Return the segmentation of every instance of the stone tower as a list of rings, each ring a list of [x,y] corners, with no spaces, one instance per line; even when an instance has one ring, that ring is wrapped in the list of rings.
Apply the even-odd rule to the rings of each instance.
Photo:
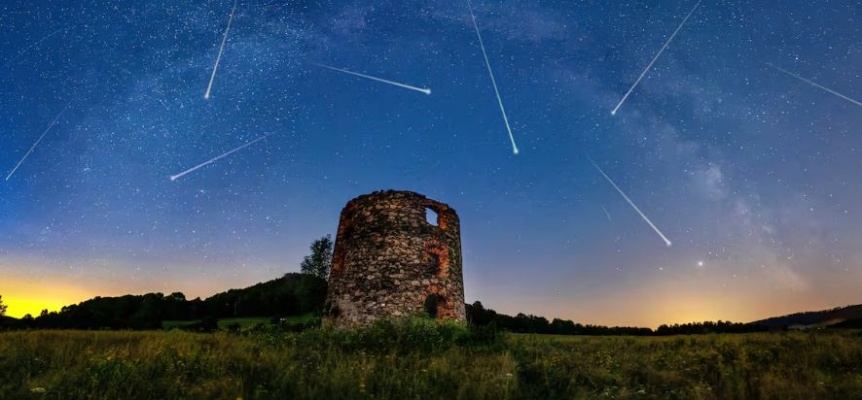
[[[325,322],[328,326],[345,327],[365,324],[382,317],[426,313],[436,318],[466,322],[465,313],[459,219],[455,211],[447,205],[413,192],[389,190],[360,196],[348,202],[341,213],[329,281]]]

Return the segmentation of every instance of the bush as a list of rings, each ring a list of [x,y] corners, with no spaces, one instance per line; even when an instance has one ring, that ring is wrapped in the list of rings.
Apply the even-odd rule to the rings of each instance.
[[[192,324],[186,325],[181,327],[181,329],[188,331],[209,333],[219,331],[218,320],[211,316],[206,316],[199,321]]]
[[[392,351],[403,352],[417,351],[424,352],[438,352],[456,345],[472,347],[497,345],[502,342],[502,335],[493,327],[470,327],[450,321],[442,322],[422,316],[415,316],[406,318],[388,318],[380,319],[366,326],[344,329],[329,329],[325,328],[309,329],[294,338],[301,346],[318,347],[336,347],[346,351],[365,351],[383,353]]]

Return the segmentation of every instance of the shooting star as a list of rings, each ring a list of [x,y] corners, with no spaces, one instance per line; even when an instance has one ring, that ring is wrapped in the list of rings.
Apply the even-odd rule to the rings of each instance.
[[[632,207],[642,218],[661,238],[665,242],[666,246],[671,247],[672,243],[652,222],[633,202],[611,179],[588,155],[587,158],[592,164],[619,193]]]
[[[12,63],[17,60],[31,49],[37,46],[46,40],[60,32],[64,30],[64,27],[49,34],[18,52],[14,57],[3,64],[1,68],[6,68]]]
[[[407,89],[417,91],[429,95],[431,94],[431,88],[421,88],[397,82],[367,75],[355,72],[322,64],[316,63],[311,63],[314,65],[336,71],[360,77],[384,83]]]
[[[651,68],[656,61],[667,48],[671,42],[689,18],[698,7],[702,0],[699,0],[682,21],[673,33],[664,44],[640,75],[635,82],[613,110],[612,109],[611,115],[615,115],[618,110]]]
[[[602,205],[600,205],[601,208],[604,212],[607,217],[608,221],[611,221],[611,215],[606,208]]]
[[[71,105],[73,101],[70,101],[63,110],[58,113],[57,115],[48,126],[43,133],[38,139],[9,173],[5,179],[7,182],[17,170],[20,167],[50,130]]]
[[[228,35],[237,5],[238,0],[235,0],[230,14],[228,23],[223,35],[223,37],[216,60],[214,65],[206,92],[204,98],[208,100],[210,97],[212,87],[215,75],[221,59]]]
[[[174,181],[180,178],[185,175],[201,168],[229,155],[264,139],[272,135],[268,134],[261,137],[236,148],[213,158],[189,169],[179,173],[175,175],[170,176],[170,180]]]
[[[858,106],[862,106],[860,102],[850,98],[835,91],[800,76],[789,71],[769,63],[763,63],[777,70],[800,80],[834,95],[851,102]]]
[[[471,19],[483,54],[486,65],[498,102],[505,125],[506,126],[513,150],[513,154],[517,155],[519,151],[515,142],[513,135],[507,116],[490,64],[489,60],[476,20],[472,7],[471,1],[467,0],[468,7],[470,11]]]

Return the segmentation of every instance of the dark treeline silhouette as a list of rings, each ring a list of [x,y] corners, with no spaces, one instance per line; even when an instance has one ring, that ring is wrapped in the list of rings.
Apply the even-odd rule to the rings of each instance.
[[[8,318],[3,325],[12,328],[68,329],[160,329],[164,320],[203,320],[212,321],[222,318],[255,317],[281,317],[321,312],[326,294],[326,280],[307,274],[289,273],[280,278],[241,289],[233,289],[204,299],[187,300],[183,293],[177,292],[166,296],[161,293],[150,293],[142,295],[126,295],[118,297],[98,297],[73,305],[63,307],[58,313],[45,310],[37,317],[27,316],[15,322]]]
[[[834,321],[846,321],[862,318],[862,305],[851,305],[824,310],[796,313],[762,320],[753,322],[755,324],[766,326],[771,328],[784,329],[795,326],[805,326],[821,324],[830,325]]]
[[[838,323],[829,326],[829,328],[840,329],[862,329],[862,318],[855,318]]]
[[[234,289],[219,293],[204,300],[199,299],[187,300],[183,294],[178,292],[166,296],[160,293],[114,297],[97,297],[78,304],[64,307],[58,312],[43,311],[38,317],[26,316],[20,319],[0,316],[0,329],[160,329],[164,320],[198,321],[198,325],[189,325],[190,329],[209,331],[218,329],[216,321],[222,318],[268,317],[276,321],[283,317],[313,313],[320,315],[326,297],[326,282],[322,277],[300,273],[289,273],[280,278],[241,289]],[[514,316],[506,315],[484,307],[480,301],[466,305],[467,319],[471,325],[518,333],[611,336],[623,335],[636,336],[653,336],[718,333],[741,333],[788,329],[787,325],[778,327],[757,322],[745,324],[725,321],[662,325],[655,330],[641,327],[612,327],[582,324],[556,318],[550,321],[544,317],[520,313]],[[862,319],[850,319],[833,327],[847,328],[862,327]],[[847,313],[847,307],[828,311]],[[807,317],[815,313],[801,313]]]
[[[327,290],[326,279],[329,273],[333,244],[331,236],[327,235],[314,241],[310,247],[311,254],[303,259],[300,273],[287,273],[283,277],[241,289],[232,289],[203,300],[199,298],[188,301],[183,293],[176,292],[166,296],[161,293],[150,293],[142,295],[128,295],[117,297],[98,297],[73,305],[63,307],[58,313],[45,310],[36,318],[28,315],[19,320],[4,317],[5,307],[0,296],[0,329],[40,328],[45,329],[160,329],[164,320],[181,321],[197,321],[190,324],[184,324],[187,328],[204,331],[218,330],[217,320],[221,318],[267,317],[278,323],[283,317],[313,313],[318,315],[322,312]]]
[[[738,333],[767,331],[767,327],[758,325],[718,321],[668,325],[662,325],[655,331],[649,328],[635,327],[612,327],[593,325],[584,325],[568,320],[554,319],[550,322],[544,317],[520,313],[513,317],[484,307],[480,301],[466,305],[468,320],[471,324],[479,326],[495,326],[499,329],[517,333],[555,334],[562,335],[585,335],[608,336],[624,335],[635,336],[667,335],[719,333]]]
[[[309,313],[319,313],[322,309],[325,300],[327,285],[325,279],[308,274],[296,273],[289,273],[281,278],[258,284],[242,289],[233,289],[215,295],[203,301],[203,305],[207,315],[217,318],[237,317],[284,316],[299,315]]]
[[[568,320],[554,319],[550,322],[544,317],[520,313],[513,317],[502,313],[498,313],[492,309],[485,309],[481,302],[477,301],[466,305],[467,316],[470,323],[477,326],[484,326],[493,325],[502,330],[518,333],[553,334],[564,335],[631,335],[642,336],[654,334],[650,328],[629,327],[610,327],[594,325],[584,325]]]
[[[710,321],[659,326],[654,333],[656,335],[670,335],[693,334],[724,333],[738,333],[761,332],[770,330],[769,327],[761,325],[748,323],[735,323],[728,321],[719,321],[715,322]]]

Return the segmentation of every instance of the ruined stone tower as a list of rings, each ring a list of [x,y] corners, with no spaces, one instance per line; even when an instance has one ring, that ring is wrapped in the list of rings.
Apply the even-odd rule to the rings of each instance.
[[[384,316],[403,316],[421,313],[427,313],[438,319],[466,321],[465,313],[459,219],[455,211],[447,205],[413,192],[389,190],[360,196],[348,202],[341,213],[328,287],[326,325],[344,327],[365,324]]]

